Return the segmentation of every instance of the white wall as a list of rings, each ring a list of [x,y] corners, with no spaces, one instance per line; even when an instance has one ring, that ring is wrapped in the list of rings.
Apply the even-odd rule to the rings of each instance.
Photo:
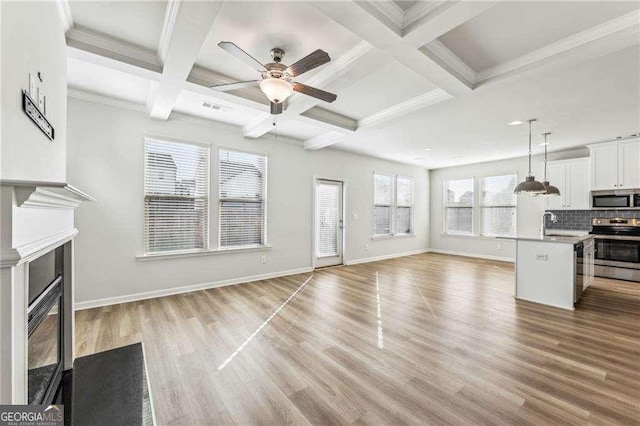
[[[151,121],[145,113],[118,108],[69,98],[68,180],[96,198],[97,202],[83,204],[76,212],[76,226],[80,232],[76,240],[76,302],[85,302],[251,276],[312,267],[312,192],[313,176],[346,179],[346,262],[362,259],[427,249],[428,245],[429,188],[427,171],[420,168],[366,157],[335,150],[305,151],[299,142],[289,141],[285,138],[243,139],[240,129],[175,114],[168,122]],[[146,133],[182,140],[211,143],[216,157],[215,147],[226,147],[268,154],[268,243],[274,247],[267,251],[219,254],[167,260],[140,262],[135,257],[143,252],[143,138]],[[373,171],[412,176],[415,180],[415,237],[372,241]],[[218,190],[212,182],[212,201],[211,227],[213,233],[217,225],[214,196]],[[216,179],[217,169],[212,162],[212,181]],[[260,264],[261,255],[267,255],[267,264]],[[353,213],[358,213],[359,220],[353,220]]]
[[[1,86],[0,175],[0,179],[66,182],[66,142],[67,120],[66,73],[67,55],[63,29],[58,15],[56,3],[39,1],[9,2],[3,1],[1,7],[1,55],[2,71]],[[52,143],[22,110],[22,89],[29,89],[29,73],[35,74],[40,71],[43,81],[38,83],[47,96],[47,118],[55,129],[55,139]]]
[[[517,158],[434,170],[430,170],[430,184],[431,188],[430,207],[431,214],[430,231],[430,248],[439,251],[472,255],[490,258],[497,258],[507,260],[515,258],[515,245],[513,241],[477,236],[453,236],[444,234],[444,181],[452,179],[491,176],[506,174],[517,173],[519,181],[523,181],[528,172],[528,157]],[[519,195],[517,201],[517,233],[524,235],[535,235],[539,232],[541,215],[544,211],[544,198],[538,198],[525,195]],[[588,149],[580,149],[549,154],[549,161],[588,156]],[[532,158],[533,172],[537,180],[542,181],[542,156],[537,155]]]

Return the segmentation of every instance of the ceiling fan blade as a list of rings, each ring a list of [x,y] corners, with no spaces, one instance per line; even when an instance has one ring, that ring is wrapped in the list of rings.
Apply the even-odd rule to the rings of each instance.
[[[218,46],[234,56],[239,59],[246,63],[246,64],[260,72],[267,71],[266,67],[250,55],[244,51],[232,42],[219,42]]]
[[[295,63],[289,66],[285,71],[290,75],[294,77],[298,76],[319,66],[329,62],[331,60],[328,54],[322,50],[318,49]]]
[[[294,91],[331,103],[337,99],[337,95],[329,92],[325,91],[309,86],[299,83],[293,83],[293,87]]]
[[[257,85],[261,80],[253,80],[251,81],[247,81],[231,83],[211,86],[211,89],[218,91],[227,91],[245,88],[250,87]]]
[[[282,102],[278,103],[271,102],[270,107],[270,111],[272,115],[277,115],[283,113],[283,104]]]

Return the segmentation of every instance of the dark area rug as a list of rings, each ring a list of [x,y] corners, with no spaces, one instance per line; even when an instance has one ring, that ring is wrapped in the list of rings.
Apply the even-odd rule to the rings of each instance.
[[[153,425],[151,403],[146,375],[143,348],[141,342],[131,345],[82,357],[75,359],[72,377],[71,425]]]

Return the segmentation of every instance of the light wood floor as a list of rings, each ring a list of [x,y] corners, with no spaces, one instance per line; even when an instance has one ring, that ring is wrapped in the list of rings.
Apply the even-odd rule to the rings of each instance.
[[[586,291],[576,311],[566,311],[512,299],[513,271],[512,264],[433,254],[426,254],[329,270],[77,312],[77,356],[144,341],[158,424],[434,424],[589,425],[640,424],[640,285],[601,279]],[[378,299],[382,326],[378,332]],[[291,297],[274,317],[273,312]]]

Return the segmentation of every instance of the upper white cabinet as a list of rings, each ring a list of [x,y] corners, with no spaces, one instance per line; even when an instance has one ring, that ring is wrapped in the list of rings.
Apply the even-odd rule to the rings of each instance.
[[[592,145],[589,146],[591,158],[591,190],[602,190],[640,188],[640,139],[632,139],[630,140],[618,141]]]
[[[548,162],[547,169],[547,176],[551,185],[556,186],[560,192],[560,196],[552,197],[545,197],[545,208],[548,210],[582,210],[589,209],[589,158],[574,159]]]

